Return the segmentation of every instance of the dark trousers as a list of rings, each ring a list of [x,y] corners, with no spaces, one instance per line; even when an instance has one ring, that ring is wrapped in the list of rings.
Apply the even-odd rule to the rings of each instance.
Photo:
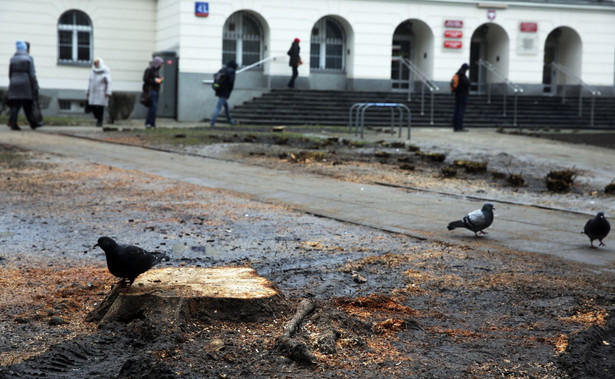
[[[97,126],[102,126],[104,114],[105,107],[100,105],[89,105],[92,110],[92,112],[97,121]]]
[[[148,110],[146,119],[145,123],[146,127],[148,125],[154,127],[156,126],[156,118],[158,105],[159,93],[158,91],[152,90],[151,93],[151,104]]]
[[[466,108],[468,100],[468,94],[455,94],[455,106],[453,118],[453,126],[454,130],[463,130],[463,121]]]
[[[292,75],[288,85],[289,88],[293,88],[294,86],[295,81],[298,75],[298,70],[297,66],[291,66],[292,68]]]
[[[17,128],[18,126],[17,122],[20,109],[23,107],[26,117],[30,125],[36,125],[36,123],[32,116],[32,106],[33,102],[32,100],[16,99],[10,99],[10,107],[9,126]]]

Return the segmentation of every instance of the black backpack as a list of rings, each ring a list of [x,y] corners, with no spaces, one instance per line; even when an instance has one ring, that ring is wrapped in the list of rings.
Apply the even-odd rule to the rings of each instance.
[[[225,68],[226,67],[223,67],[217,72],[213,75],[213,79],[212,88],[216,91],[220,90],[221,86],[222,83],[226,80],[226,76],[227,74]]]

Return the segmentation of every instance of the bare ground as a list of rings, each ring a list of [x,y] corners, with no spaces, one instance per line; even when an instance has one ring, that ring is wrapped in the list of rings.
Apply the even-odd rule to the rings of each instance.
[[[0,316],[0,377],[239,377],[408,377],[608,377],[615,367],[614,272],[523,252],[475,249],[475,241],[466,246],[435,243],[307,215],[225,193],[140,173],[0,146],[0,190],[4,211],[0,216]],[[276,351],[276,341],[292,314],[283,314],[261,323],[187,322],[170,330],[140,319],[98,327],[85,321],[85,315],[105,296],[114,280],[106,270],[103,253],[91,247],[102,234],[147,248],[166,250],[174,257],[166,264],[204,266],[249,265],[279,286],[293,309],[302,298],[314,298],[318,307],[304,322],[298,336],[315,355],[313,364],[295,362]],[[283,165],[351,180],[373,180],[406,185],[408,171],[417,175],[412,183],[443,191],[440,165],[410,154],[412,161],[400,162],[396,147],[369,147],[365,153],[344,158],[347,153],[337,148],[334,158],[310,155],[297,159],[301,151],[323,151],[283,145],[235,144],[184,148],[193,152],[218,154],[272,167]],[[483,174],[461,174],[453,180],[459,188],[487,188],[503,192],[526,191],[535,198],[557,196],[557,206],[566,206],[597,189],[582,186],[562,195],[545,194],[538,179],[522,188],[513,188]],[[387,162],[414,164],[414,170],[402,169]],[[353,282],[352,271],[366,278],[366,283]],[[385,162],[374,154],[382,149],[390,153]]]

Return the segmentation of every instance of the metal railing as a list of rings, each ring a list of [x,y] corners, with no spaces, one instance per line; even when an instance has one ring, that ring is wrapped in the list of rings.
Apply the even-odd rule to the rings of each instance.
[[[582,101],[583,97],[583,90],[587,91],[591,94],[592,98],[591,103],[590,122],[590,126],[594,126],[594,120],[595,98],[597,96],[601,96],[601,92],[594,87],[582,81],[582,79],[571,71],[570,69],[563,65],[554,61],[550,63],[551,67],[561,72],[565,75],[574,79],[579,82],[580,87],[579,94],[579,112],[578,116],[581,117],[583,105]],[[565,103],[566,86],[564,84],[562,91],[562,104],[566,104]]]
[[[478,65],[483,67],[491,73],[499,78],[503,79],[503,83],[505,83],[507,87],[504,92],[503,99],[503,116],[506,117],[507,115],[507,100],[508,88],[512,89],[514,96],[513,121],[513,126],[517,126],[517,112],[518,94],[523,93],[523,89],[518,85],[512,82],[502,73],[495,69],[493,65],[488,61],[481,59],[480,58],[477,62]],[[492,83],[490,81],[487,86],[487,92],[488,94],[487,101],[489,105],[491,102],[491,87]]]
[[[430,116],[430,125],[434,125],[434,93],[439,91],[439,87],[422,72],[409,58],[399,57],[395,59],[399,62],[398,77],[399,89],[403,83],[402,74],[402,65],[409,69],[410,74],[408,78],[408,101],[411,101],[412,85],[414,78],[418,79],[421,83],[421,110],[420,114],[424,116],[424,99],[425,87],[429,90],[431,95]]]
[[[236,71],[236,75],[242,73],[260,65],[267,62],[275,60],[279,58],[283,58],[285,56],[272,56],[274,57],[269,57],[249,65],[241,68]],[[213,79],[206,79],[202,81],[202,83],[207,84],[211,84],[213,83]]]

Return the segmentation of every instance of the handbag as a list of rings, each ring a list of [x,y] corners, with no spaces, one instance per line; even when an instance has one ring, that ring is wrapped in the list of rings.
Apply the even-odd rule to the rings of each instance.
[[[139,102],[143,105],[147,107],[150,107],[152,104],[151,92],[149,90],[145,91],[146,90],[142,91],[139,98]]]
[[[42,113],[40,108],[40,104],[38,94],[38,90],[34,95],[32,103],[30,124],[32,128],[36,128],[44,125]]]

